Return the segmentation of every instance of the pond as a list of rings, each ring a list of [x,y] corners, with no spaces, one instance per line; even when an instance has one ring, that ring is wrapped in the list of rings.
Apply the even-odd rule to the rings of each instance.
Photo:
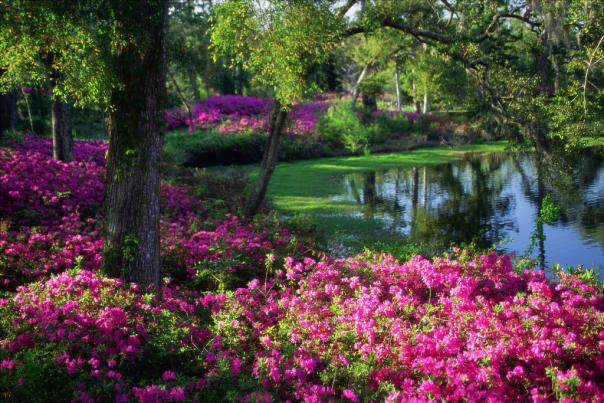
[[[346,208],[310,212],[310,216],[319,226],[350,245],[362,245],[377,241],[396,242],[398,238],[435,245],[467,244],[472,242],[481,247],[496,245],[497,249],[519,256],[529,253],[535,257],[541,257],[547,266],[554,263],[602,268],[604,264],[604,160],[600,152],[591,151],[569,161],[552,158],[539,158],[533,154],[519,154],[497,153],[485,155],[468,154],[461,160],[426,166],[418,165],[331,175],[329,195],[324,195],[329,202]],[[542,225],[537,220],[544,198],[552,200],[558,212],[554,220]]]

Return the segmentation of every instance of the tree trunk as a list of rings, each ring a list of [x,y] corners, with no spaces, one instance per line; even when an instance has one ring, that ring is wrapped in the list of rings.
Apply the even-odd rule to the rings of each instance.
[[[188,73],[189,77],[189,81],[192,89],[194,100],[197,101],[201,99],[201,95],[199,86],[197,81],[197,77],[194,71],[189,71]]]
[[[417,88],[415,80],[412,80],[412,88],[414,100],[415,110],[415,112],[420,113],[421,109],[419,100],[417,98]]]
[[[550,55],[551,53],[550,49],[551,45],[549,39],[548,33],[544,32],[541,36],[541,46],[539,49],[539,61],[540,83],[540,90],[543,95],[547,97],[553,96],[554,92],[554,87],[552,77],[552,63],[550,59]]]
[[[353,110],[356,106],[356,103],[359,96],[360,89],[360,85],[368,71],[370,65],[368,62],[363,68],[363,69],[360,74],[355,83],[352,94],[351,107]]]
[[[184,94],[181,90],[179,85],[174,76],[170,72],[167,68],[167,74],[170,78],[174,85],[177,93],[186,110],[188,119],[188,128],[189,132],[193,132],[194,129],[193,124],[193,118],[192,111],[191,107]]]
[[[109,148],[107,167],[107,181],[105,197],[105,229],[106,233],[103,268],[107,274],[146,286],[159,286],[160,277],[159,230],[160,204],[160,175],[159,168],[161,145],[161,136],[164,128],[162,103],[165,92],[166,77],[165,36],[168,13],[168,0],[142,1],[120,2],[113,11],[118,21],[130,32],[135,32],[136,36],[113,56],[110,61],[119,86],[111,91],[111,107],[108,118]]]
[[[71,161],[73,157],[73,140],[71,130],[71,106],[67,103],[57,100],[53,100],[51,107],[52,134],[53,152],[53,158],[65,162]]]
[[[398,62],[395,65],[395,83],[396,99],[396,103],[397,111],[401,113],[402,107],[402,96],[400,84],[400,70]]]
[[[423,98],[423,104],[422,113],[424,114],[428,113],[428,94],[429,93],[425,92]]]
[[[28,120],[30,129],[30,133],[33,134],[35,132],[33,123],[33,119],[29,97],[29,95],[22,90],[22,94],[24,98],[26,106],[26,108],[28,116]]]
[[[261,165],[259,178],[255,189],[246,203],[244,214],[247,219],[251,219],[258,211],[266,193],[270,179],[274,171],[277,162],[280,138],[287,116],[287,112],[282,109],[279,102],[275,100],[269,126],[269,137],[267,147],[264,153]]]
[[[12,90],[11,92],[0,94],[0,137],[4,131],[15,130],[16,126],[16,95]]]

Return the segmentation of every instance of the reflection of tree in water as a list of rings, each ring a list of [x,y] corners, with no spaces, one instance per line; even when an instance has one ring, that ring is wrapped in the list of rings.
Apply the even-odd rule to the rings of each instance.
[[[406,232],[416,241],[444,245],[474,241],[480,246],[489,246],[500,238],[501,231],[512,224],[505,216],[509,213],[512,200],[501,193],[509,176],[502,169],[504,156],[493,156],[489,158],[471,158],[467,161],[429,167],[404,169],[354,174],[347,176],[347,183],[354,200],[363,205],[364,218],[385,217],[385,226],[392,230],[407,228]],[[409,206],[409,215],[406,216],[405,200]]]
[[[571,162],[573,169],[572,177],[577,189],[572,198],[562,205],[564,214],[562,218],[565,222],[573,222],[576,229],[583,239],[595,242],[604,247],[604,196],[601,192],[587,192],[587,189],[597,185],[597,180],[603,180],[604,172],[604,159],[603,150],[593,150],[589,152],[584,152],[579,156],[573,156]]]
[[[363,216],[368,219],[386,216],[396,220],[403,216],[405,209],[399,202],[399,190],[402,182],[399,171],[389,171],[377,172],[374,171],[348,175],[346,181],[350,191],[350,194],[357,203],[363,206]],[[391,188],[397,189],[394,193],[394,197],[391,197]]]
[[[598,179],[598,175],[604,175],[602,154],[596,151],[582,150],[580,154],[574,154],[538,153],[521,156],[514,159],[515,167],[521,178],[521,184],[523,192],[533,205],[535,210],[535,217],[540,217],[544,197],[550,195],[560,210],[560,214],[555,224],[567,225],[572,224],[583,239],[596,242],[604,247],[604,197],[600,194],[590,200],[587,189],[595,184]],[[535,238],[539,263],[544,269],[546,258],[544,225],[540,220],[536,220],[533,234]]]
[[[423,177],[426,190],[424,194],[424,204],[413,208],[416,213],[411,225],[411,237],[422,242],[431,242],[443,245],[466,243],[474,241],[481,247],[488,247],[500,239],[502,231],[512,225],[511,220],[506,218],[509,213],[513,200],[511,196],[501,194],[509,177],[503,167],[504,157],[499,155],[494,155],[488,158],[471,158],[467,161],[428,168],[429,174]]]

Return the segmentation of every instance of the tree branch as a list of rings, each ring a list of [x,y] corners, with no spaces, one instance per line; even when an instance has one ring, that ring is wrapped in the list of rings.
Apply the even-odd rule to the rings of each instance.
[[[526,23],[532,27],[537,27],[542,25],[538,23],[530,20],[530,18],[521,15],[510,13],[498,13],[493,16],[492,21],[481,35],[472,42],[482,42],[492,35],[494,33],[493,28],[503,19],[516,19],[522,21]]]
[[[389,17],[385,17],[382,21],[382,26],[393,28],[412,35],[421,41],[428,39],[438,42],[445,43],[447,44],[452,42],[451,38],[437,32],[417,29],[405,24],[401,21],[397,21]]]
[[[336,13],[337,17],[342,18],[346,15],[346,13],[359,1],[357,0],[348,0],[341,8],[340,7]]]

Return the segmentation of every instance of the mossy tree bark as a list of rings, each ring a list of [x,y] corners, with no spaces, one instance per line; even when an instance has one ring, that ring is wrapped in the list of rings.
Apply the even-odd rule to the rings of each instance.
[[[262,159],[260,171],[260,176],[254,190],[247,201],[244,212],[245,219],[251,219],[258,211],[265,197],[269,182],[277,163],[280,139],[287,116],[287,111],[283,110],[279,102],[275,101],[271,115],[269,126],[269,135],[268,144]]]
[[[111,58],[111,64],[119,84],[111,93],[111,106],[108,119],[109,144],[107,179],[105,199],[105,228],[104,269],[107,274],[146,286],[158,287],[160,279],[159,230],[160,198],[160,178],[159,165],[163,124],[162,102],[165,92],[166,73],[165,58],[165,35],[168,12],[168,0],[140,1],[114,1],[114,12],[117,20],[133,38]]]

